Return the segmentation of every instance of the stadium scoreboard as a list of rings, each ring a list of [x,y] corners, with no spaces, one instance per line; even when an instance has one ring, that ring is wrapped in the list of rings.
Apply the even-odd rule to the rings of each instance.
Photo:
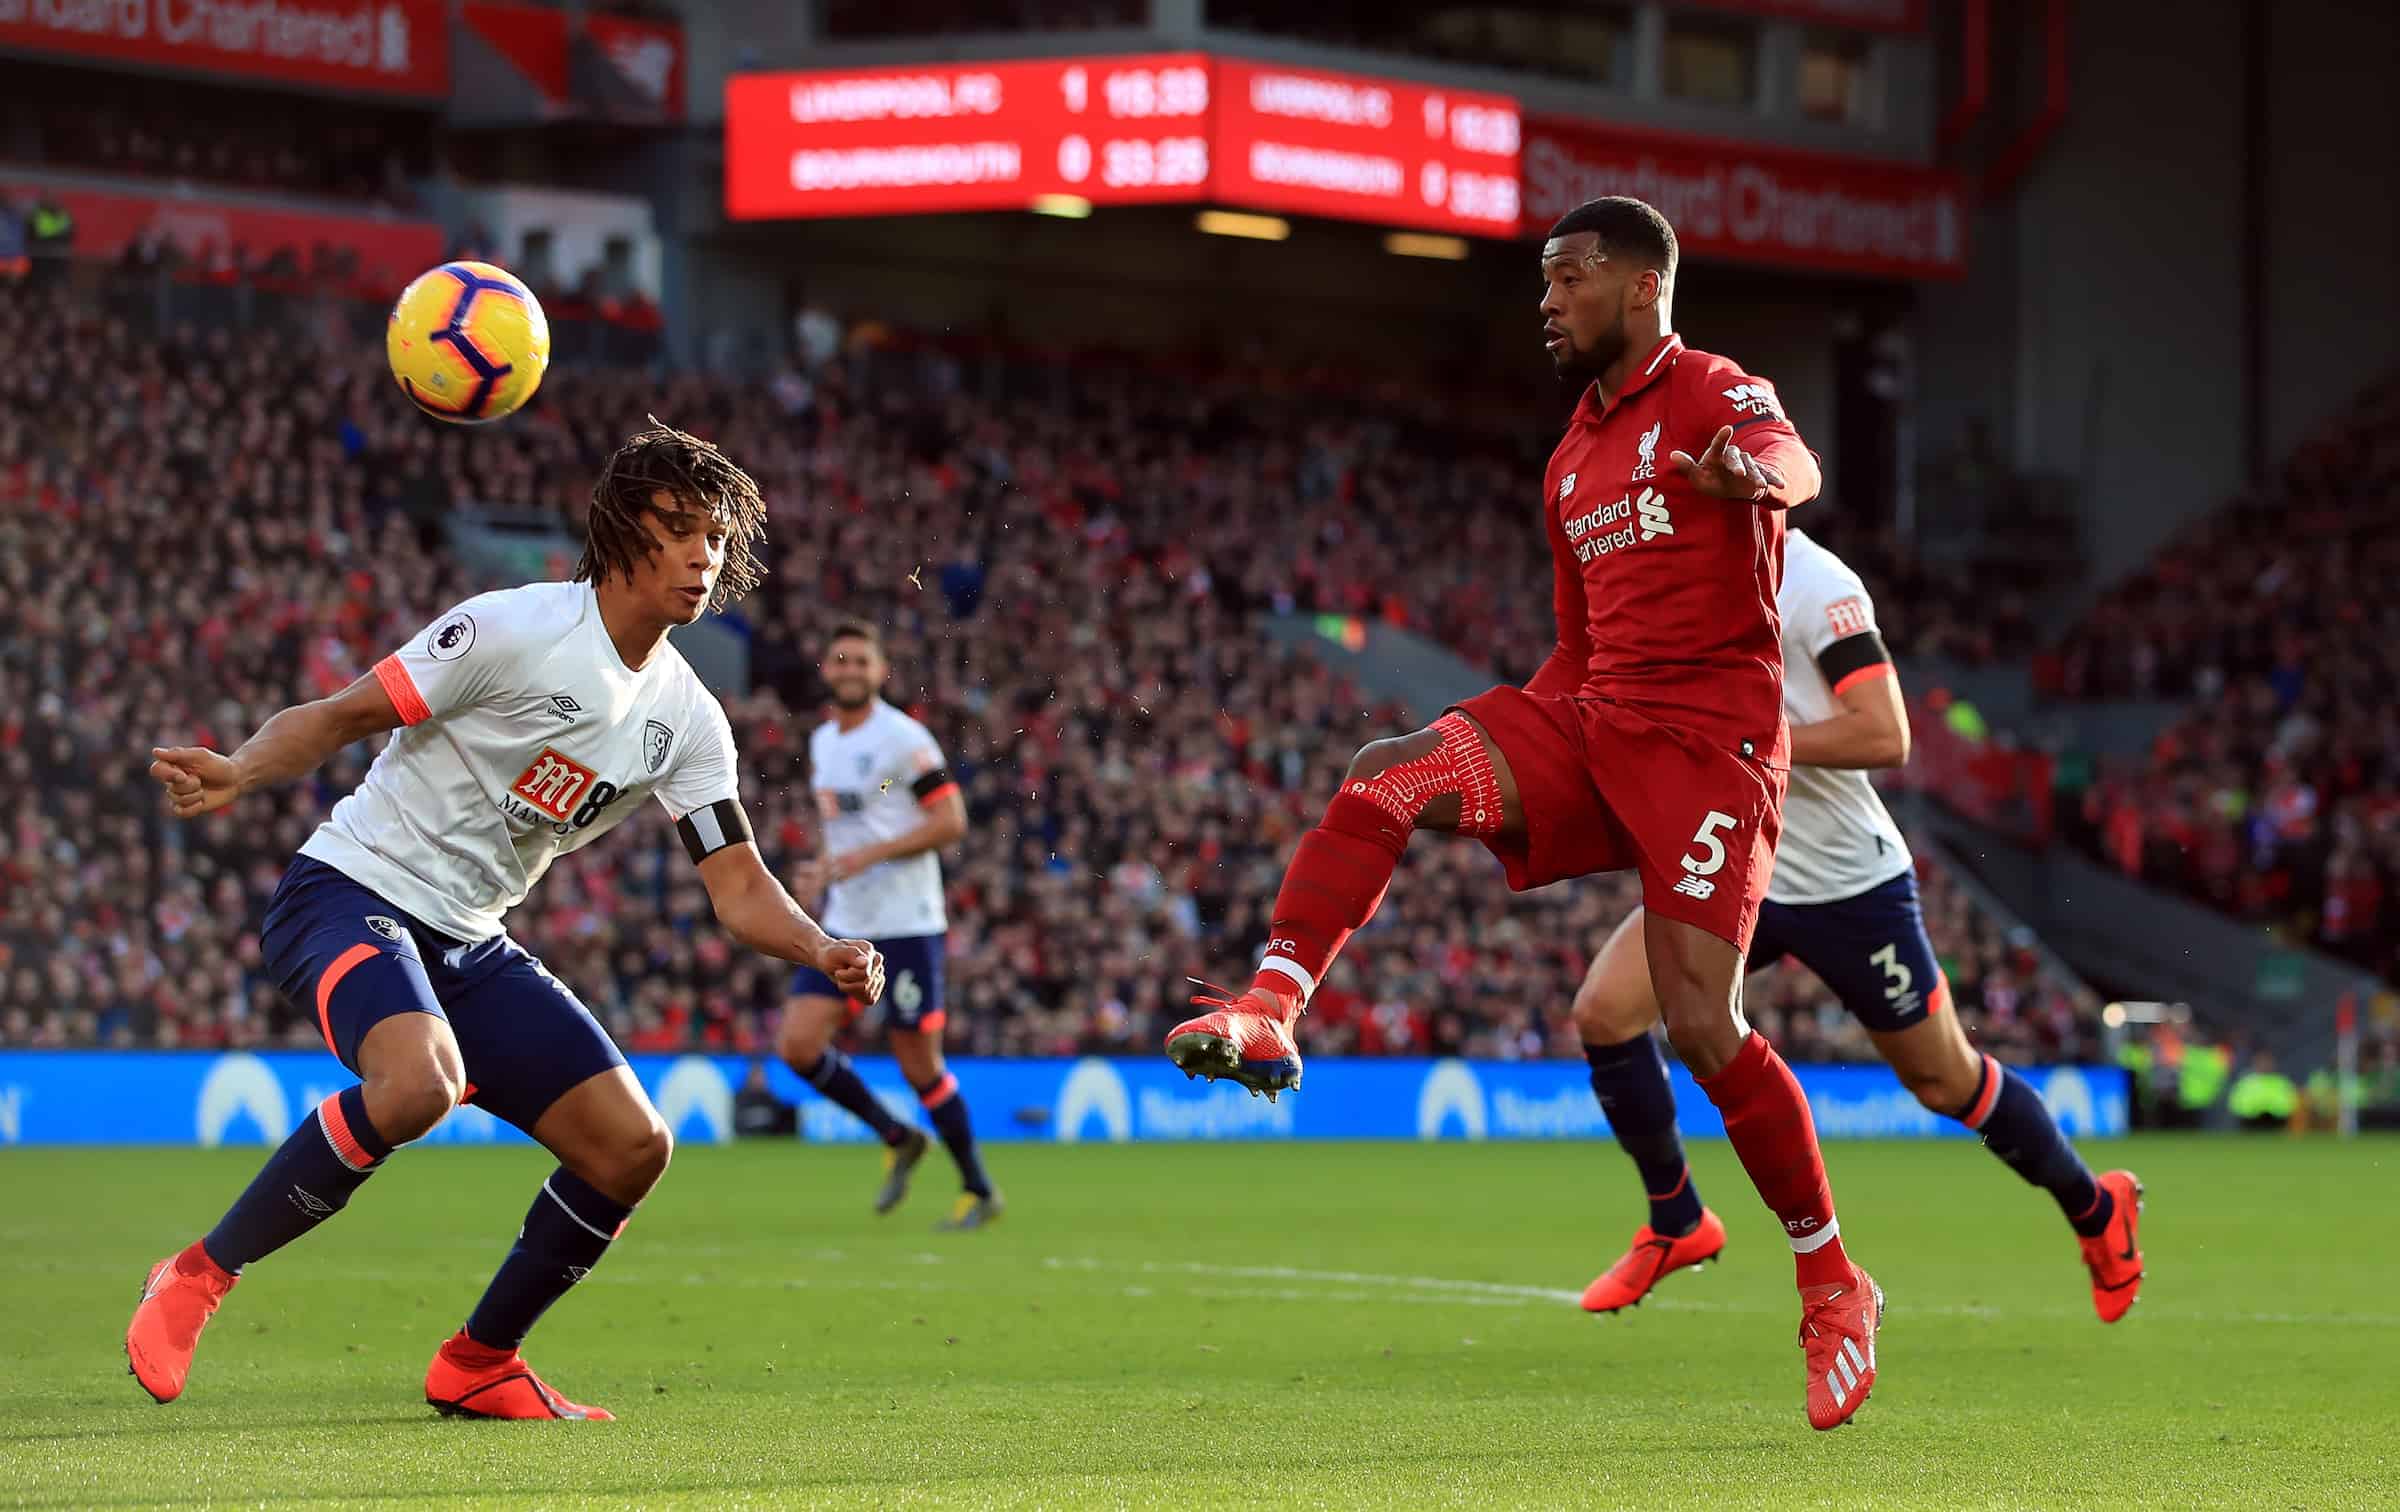
[[[1048,196],[1072,196],[1097,204],[1207,202],[1462,234],[1508,237],[1518,232],[1520,116],[1510,98],[1350,74],[1180,53],[737,75],[727,81],[725,209],[735,219],[811,218],[1022,208]]]

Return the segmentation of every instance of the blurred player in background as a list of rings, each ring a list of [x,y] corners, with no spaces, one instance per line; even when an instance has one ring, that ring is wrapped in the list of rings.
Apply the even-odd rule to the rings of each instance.
[[[573,579],[482,594],[451,610],[336,696],[280,711],[230,757],[204,748],[154,749],[152,770],[177,818],[192,818],[311,773],[342,747],[398,728],[363,780],[304,845],[266,910],[260,949],[288,998],[312,1012],[331,1052],[361,1079],[311,1112],[211,1231],[151,1269],[125,1339],[133,1375],[162,1404],[181,1395],[201,1330],[245,1268],[336,1214],[395,1148],[423,1136],[466,1099],[525,1131],[557,1157],[506,1257],[464,1327],[437,1350],[424,1383],[427,1402],[446,1412],[482,1417],[608,1419],[607,1411],[570,1402],[530,1372],[517,1350],[541,1314],[597,1264],[669,1164],[671,1135],[604,1029],[570,991],[504,932],[503,919],[559,856],[594,842],[652,796],[672,815],[723,926],[746,946],[826,972],[848,993],[872,1001],[884,971],[871,945],[832,939],[800,909],[762,863],[739,801],[734,745],[724,711],[668,640],[668,630],[734,601],[757,583],[766,509],[752,480],[707,443],[660,425],[634,436],[610,457],[593,492],[585,553]]]
[[[823,897],[828,925],[873,941],[886,963],[890,989],[884,1001],[891,1050],[958,1168],[964,1190],[939,1228],[973,1230],[998,1219],[1004,1207],[982,1164],[965,1101],[942,1053],[944,956],[947,928],[939,850],[965,836],[968,821],[964,798],[929,730],[880,696],[890,668],[875,628],[851,621],[838,627],[827,644],[820,671],[833,699],[835,715],[816,728],[809,743],[812,781],[824,829],[822,856],[804,866],[795,884],[805,898]],[[886,1174],[874,1211],[888,1214],[902,1201],[929,1141],[882,1106],[832,1040],[865,1007],[823,972],[806,966],[796,974],[777,1049],[796,1074],[872,1128],[886,1146]]]
[[[1767,967],[1788,953],[1818,975],[1869,1032],[1879,1052],[1927,1109],[1962,1122],[2026,1181],[2050,1191],[2079,1239],[2096,1309],[2104,1323],[2120,1319],[2137,1298],[2144,1269],[2136,1239],[2141,1189],[2129,1171],[2090,1174],[2031,1085],[1968,1043],[1925,930],[1910,851],[1865,773],[1906,763],[1910,737],[1905,703],[1865,585],[1838,557],[1797,529],[1789,530],[1779,604],[1792,765],[1782,836],[1748,964]],[[1666,1067],[1650,1031],[1661,1011],[1643,949],[1643,909],[1624,920],[1593,961],[1574,1005],[1596,1096],[1649,1193],[1650,1215],[1625,1255],[1588,1286],[1581,1303],[1590,1312],[1613,1312],[1639,1302],[1666,1273],[1713,1258],[1726,1244],[1723,1223],[1703,1205],[1684,1158]]]
[[[1559,374],[1583,383],[1584,395],[1549,464],[1540,503],[1553,553],[1557,648],[1525,688],[1497,687],[1447,712],[1427,729],[1359,751],[1318,826],[1301,840],[1273,907],[1270,939],[1250,987],[1169,1033],[1168,1055],[1187,1072],[1229,1077],[1268,1093],[1299,1084],[1300,1057],[1290,1029],[1348,936],[1372,917],[1416,828],[1475,837],[1496,852],[1516,890],[1592,873],[1638,867],[1644,885],[1644,946],[1670,1037],[1722,1114],[1734,1149],[1795,1250],[1811,1424],[1826,1429],[1848,1420],[1872,1388],[1882,1292],[1845,1254],[1809,1109],[1794,1076],[1739,1011],[1743,964],[1772,865],[1788,762],[1775,597],[1783,563],[1783,511],[1817,496],[1820,471],[1768,385],[1724,358],[1686,349],[1669,318],[1678,257],[1673,229],[1648,203],[1614,196],[1581,204],[1554,224],[1542,252],[1544,341]]]

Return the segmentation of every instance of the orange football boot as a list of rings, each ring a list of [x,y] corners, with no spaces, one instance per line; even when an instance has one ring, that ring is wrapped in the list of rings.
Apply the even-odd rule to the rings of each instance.
[[[1303,1064],[1287,1022],[1298,1005],[1297,998],[1284,999],[1267,988],[1253,987],[1236,996],[1212,988],[1217,995],[1194,997],[1193,1005],[1217,1010],[1178,1025],[1166,1038],[1166,1054],[1188,1076],[1231,1079],[1274,1101],[1281,1090],[1298,1088]]]
[[[1875,1341],[1885,1314],[1883,1291],[1863,1268],[1853,1264],[1851,1281],[1802,1289],[1803,1315],[1798,1339],[1807,1354],[1807,1414],[1812,1428],[1826,1431],[1848,1422],[1867,1399],[1877,1376]]]
[[[1595,1313],[1613,1313],[1639,1304],[1664,1276],[1682,1268],[1701,1266],[1719,1257],[1727,1241],[1724,1226],[1713,1210],[1703,1208],[1700,1220],[1690,1233],[1680,1236],[1661,1235],[1647,1224],[1638,1230],[1628,1251],[1585,1289],[1580,1301],[1584,1311]]]
[[[2079,1240],[2083,1259],[2089,1270],[2095,1311],[2105,1324],[2120,1320],[2137,1300],[2146,1269],[2136,1238],[2145,1189],[2129,1170],[2113,1170],[2098,1178],[2098,1184],[2111,1195],[2115,1205],[2109,1224],[2101,1234]]]
[[[124,1341],[130,1374],[160,1405],[172,1402],[182,1393],[201,1331],[239,1277],[218,1267],[197,1240],[181,1252],[156,1262],[148,1273]]]
[[[425,1382],[425,1400],[444,1415],[511,1420],[554,1420],[613,1421],[613,1414],[602,1408],[572,1403],[544,1383],[514,1350],[503,1351],[476,1343],[462,1330],[443,1344],[430,1363]]]

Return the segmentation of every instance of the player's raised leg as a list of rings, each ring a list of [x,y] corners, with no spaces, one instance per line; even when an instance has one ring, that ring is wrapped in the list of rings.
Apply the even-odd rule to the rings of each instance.
[[[777,1053],[811,1087],[867,1124],[885,1148],[885,1177],[874,1203],[875,1213],[890,1213],[905,1197],[915,1169],[931,1146],[924,1133],[896,1119],[873,1094],[846,1055],[832,1044],[840,1029],[853,1016],[846,1000],[833,992],[830,979],[811,968],[801,969],[778,1032]]]
[[[124,1341],[129,1369],[150,1396],[164,1404],[182,1393],[201,1332],[245,1267],[296,1240],[339,1211],[396,1147],[427,1133],[456,1105],[464,1089],[461,1053],[406,934],[394,923],[395,941],[370,930],[375,921],[392,922],[379,898],[305,858],[296,864],[271,903],[261,941],[267,963],[294,1001],[312,1006],[330,1048],[363,1079],[310,1111],[206,1236],[151,1267]]]
[[[2074,1231],[2089,1274],[2095,1311],[2103,1322],[2117,1322],[2137,1301],[2145,1268],[2137,1237],[2142,1188],[2130,1171],[2116,1170],[2095,1178],[2075,1151],[2038,1093],[2020,1076],[1971,1046],[1948,1001],[1948,987],[1936,969],[1936,985],[1923,1018],[1905,1028],[1869,1028],[1877,1049],[1924,1106],[1979,1133],[1988,1149],[2029,1183],[2049,1192]]]
[[[1648,1200],[1648,1220],[1636,1233],[1626,1253],[1587,1286],[1580,1303],[1588,1312],[1611,1313],[1638,1304],[1666,1274],[1716,1258],[1726,1245],[1723,1223],[1703,1205],[1688,1165],[1677,1125],[1673,1090],[1653,1033],[1660,1009],[1649,979],[1640,909],[1620,924],[1591,963],[1574,1003],[1574,1016],[1590,1067],[1592,1087],[1617,1141],[1634,1163]]]
[[[949,1214],[936,1226],[943,1230],[969,1230],[987,1226],[1001,1217],[1006,1205],[984,1168],[966,1103],[955,1074],[947,1067],[942,1051],[943,1017],[938,1011],[924,1016],[912,1027],[894,1026],[889,1039],[902,1071],[916,1092],[959,1171],[962,1189]]]
[[[426,1372],[425,1400],[446,1414],[505,1419],[608,1419],[608,1411],[572,1402],[541,1380],[518,1354],[525,1337],[548,1309],[598,1264],[667,1167],[673,1150],[670,1132],[605,1032],[572,993],[504,935],[434,965],[432,978],[452,1017],[477,1104],[527,1132],[560,1160],[535,1193],[513,1243],[462,1329],[440,1347]]]
[[[1729,1140],[1764,1202],[1782,1223],[1793,1250],[1802,1302],[1801,1342],[1808,1361],[1808,1411],[1811,1425],[1824,1430],[1848,1421],[1870,1392],[1876,1373],[1875,1340],[1884,1307],[1881,1289],[1845,1253],[1828,1180],[1807,1102],[1793,1074],[1764,1038],[1751,1030],[1738,1009],[1745,956],[1733,942],[1692,923],[1663,916],[1653,905],[1643,911],[1646,953],[1670,1039],[1724,1119]]]
[[[1167,1054],[1186,1073],[1231,1079],[1270,1095],[1299,1084],[1302,1063],[1290,1029],[1350,935],[1369,920],[1379,905],[1411,835],[1420,828],[1484,838],[1523,832],[1516,787],[1506,761],[1474,720],[1455,710],[1413,734],[1372,743],[1357,753],[1318,824],[1300,842],[1277,894],[1266,953],[1249,987],[1237,995],[1201,997],[1195,1003],[1215,1010],[1177,1026],[1167,1038]]]

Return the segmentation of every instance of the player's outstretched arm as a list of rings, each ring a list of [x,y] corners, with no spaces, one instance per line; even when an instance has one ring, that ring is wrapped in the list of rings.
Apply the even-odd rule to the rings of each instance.
[[[885,967],[878,951],[867,941],[834,939],[809,916],[766,868],[754,842],[744,841],[711,851],[697,866],[719,920],[735,939],[752,950],[825,972],[845,995],[862,1003],[874,1003],[883,991]]]
[[[1821,485],[1821,474],[1814,457],[1794,435],[1770,431],[1763,434],[1754,450],[1736,443],[1736,427],[1721,424],[1698,459],[1681,449],[1670,452],[1669,465],[1698,491],[1716,498],[1780,508],[1797,506],[1816,497]]]
[[[332,697],[286,708],[272,717],[230,757],[205,747],[153,748],[150,774],[165,788],[170,812],[177,818],[190,818],[226,807],[246,792],[287,782],[309,773],[343,747],[399,726],[403,720],[381,682],[371,672]]]

